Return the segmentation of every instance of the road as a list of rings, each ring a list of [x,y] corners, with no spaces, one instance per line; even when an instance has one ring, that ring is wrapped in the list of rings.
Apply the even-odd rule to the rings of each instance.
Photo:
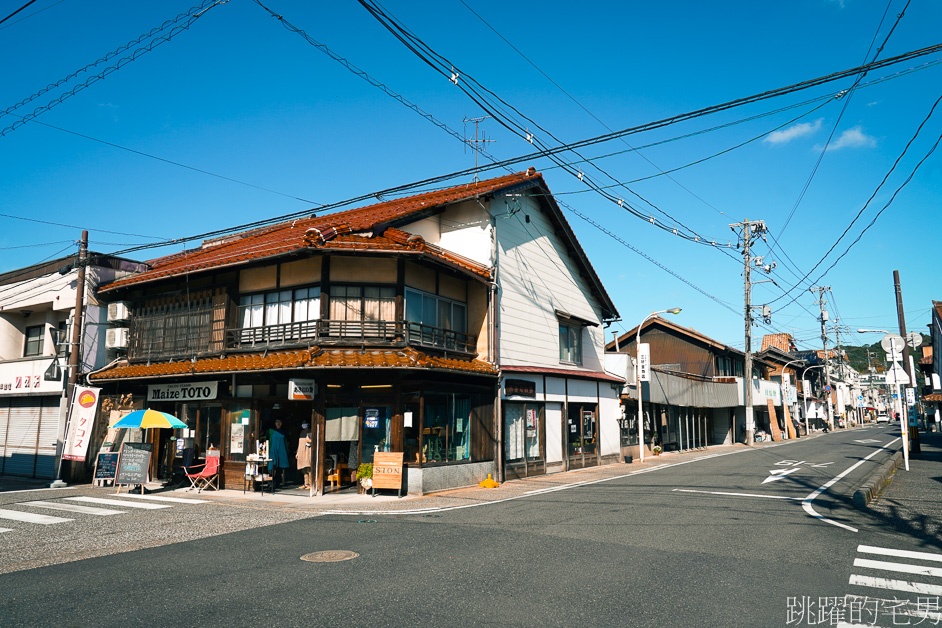
[[[110,517],[69,514],[91,537],[163,529],[166,545],[0,575],[0,626],[68,625],[87,626],[170,625],[297,626],[456,625],[534,626],[581,625],[671,626],[900,625],[900,619],[932,626],[942,586],[942,543],[892,525],[878,513],[853,510],[848,489],[898,447],[898,430],[882,425],[754,448],[737,448],[634,472],[629,464],[621,476],[518,495],[517,499],[409,514],[307,514],[254,511],[210,504],[169,504],[169,508]],[[258,517],[257,526],[177,543],[170,542],[189,527],[231,522]],[[300,556],[329,550],[353,551],[359,556],[340,562],[306,562]],[[0,534],[4,553],[45,541],[15,532]],[[900,581],[927,583],[916,591],[899,591]],[[23,524],[41,535],[53,525]]]

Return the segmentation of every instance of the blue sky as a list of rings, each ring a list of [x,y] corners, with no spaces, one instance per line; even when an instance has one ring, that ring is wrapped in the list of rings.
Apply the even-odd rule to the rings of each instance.
[[[460,141],[376,88],[279,23],[253,0],[233,0],[205,11],[190,27],[46,110],[44,106],[92,76],[87,72],[0,118],[0,130],[36,111],[37,117],[0,137],[0,272],[71,252],[82,227],[90,231],[91,249],[108,252],[165,238],[181,238],[285,214],[473,167],[475,155]],[[893,28],[880,60],[941,43],[942,1],[913,2],[897,22],[905,2],[806,0],[785,3],[603,2],[587,5],[444,0],[437,2],[390,2],[382,7],[455,68],[463,87],[471,76],[537,125],[524,125],[547,145],[590,138],[859,66],[871,58]],[[728,224],[765,219],[772,237],[755,249],[777,264],[771,282],[755,286],[753,303],[772,302],[772,328],[792,333],[804,348],[820,347],[816,299],[807,289],[885,206],[942,134],[942,113],[936,110],[845,238],[800,287],[790,290],[822,257],[875,192],[942,92],[942,54],[936,53],[870,72],[851,93],[854,77],[587,147],[576,169],[601,186],[632,182],[609,190],[643,214],[680,225],[721,245],[736,239]],[[652,310],[683,307],[675,321],[739,348],[743,347],[742,255],[687,241],[630,214],[545,157],[534,156],[514,168],[537,167],[558,199],[618,237],[618,241],[566,209],[568,218],[625,321],[612,329],[629,329]],[[926,331],[931,298],[942,299],[936,242],[942,220],[942,155],[931,154],[858,242],[817,284],[832,287],[827,310],[848,327],[896,328],[892,271],[900,270],[908,329]],[[2,111],[179,15],[201,0],[146,2],[40,0],[0,25],[0,47],[4,60]],[[475,102],[403,46],[356,2],[330,3],[264,0],[271,10],[459,134],[473,135],[474,127],[462,120],[485,115]],[[535,148],[491,119],[482,121],[488,152],[501,160],[531,153]],[[177,245],[134,254],[144,260],[179,250]],[[874,342],[879,335],[844,334],[844,343]],[[0,1],[0,19],[26,3]],[[128,53],[97,66],[101,71]]]

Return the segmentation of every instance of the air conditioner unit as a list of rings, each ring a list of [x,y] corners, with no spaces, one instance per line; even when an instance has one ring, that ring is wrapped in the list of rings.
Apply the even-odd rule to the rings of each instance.
[[[129,330],[126,328],[112,328],[107,330],[106,335],[106,348],[111,349],[126,349],[128,346],[128,334]]]
[[[119,302],[108,303],[107,322],[116,322],[129,320],[130,314],[128,306],[126,302]]]

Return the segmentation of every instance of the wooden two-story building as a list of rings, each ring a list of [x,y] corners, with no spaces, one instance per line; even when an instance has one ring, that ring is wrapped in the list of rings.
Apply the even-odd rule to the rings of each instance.
[[[220,450],[226,486],[242,488],[246,462],[278,418],[282,420],[292,462],[303,424],[309,423],[314,444],[315,484],[323,489],[326,468],[343,465],[352,470],[379,451],[404,452],[408,491],[418,493],[465,485],[502,473],[518,452],[533,472],[599,462],[617,451],[617,436],[603,448],[600,412],[607,408],[614,427],[618,378],[602,372],[602,324],[618,315],[540,175],[532,170],[327,215],[316,215],[203,242],[200,247],[152,261],[150,269],[101,288],[100,298],[125,304],[129,313],[125,358],[89,377],[107,395],[176,414],[189,428],[157,435],[154,458],[167,462],[178,449]],[[533,259],[553,270],[533,276]],[[576,431],[581,446],[571,447]]]

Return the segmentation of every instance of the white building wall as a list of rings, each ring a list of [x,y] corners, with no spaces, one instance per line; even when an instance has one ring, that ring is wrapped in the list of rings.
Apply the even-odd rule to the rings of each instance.
[[[552,225],[534,200],[528,197],[499,197],[492,202],[492,210],[495,217],[497,245],[499,301],[499,351],[501,364],[569,368],[564,363],[560,365],[557,310],[598,324],[594,327],[586,327],[583,331],[583,359],[582,368],[597,371],[603,370],[604,339],[599,304],[590,285],[581,277],[576,263],[555,233]]]

